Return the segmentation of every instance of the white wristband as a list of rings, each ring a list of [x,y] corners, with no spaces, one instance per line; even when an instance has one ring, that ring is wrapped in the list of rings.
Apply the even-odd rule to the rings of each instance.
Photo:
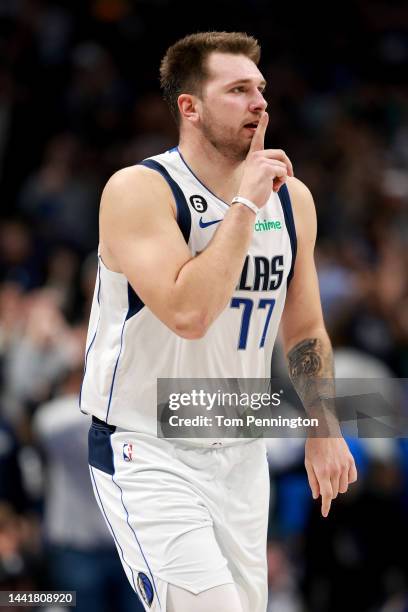
[[[250,209],[256,216],[259,212],[259,208],[250,200],[246,198],[239,196],[235,196],[232,201],[231,204],[232,205],[236,203],[239,203],[244,205]]]

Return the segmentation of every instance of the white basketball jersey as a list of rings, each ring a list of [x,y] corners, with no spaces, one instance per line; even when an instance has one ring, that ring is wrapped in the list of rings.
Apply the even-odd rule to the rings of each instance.
[[[84,376],[80,399],[81,410],[117,427],[157,436],[157,409],[156,388],[157,378],[269,378],[272,351],[284,305],[288,283],[293,273],[296,250],[296,237],[288,189],[283,185],[278,194],[272,192],[268,202],[254,219],[253,238],[236,288],[228,304],[211,326],[203,338],[190,340],[178,336],[156,317],[135,292],[124,275],[109,270],[99,255],[98,270],[88,332]],[[144,160],[141,164],[159,172],[171,187],[177,206],[177,222],[193,256],[204,250],[219,227],[229,206],[203,185],[184,161],[177,147],[160,155]],[[159,270],[156,281],[161,282]]]

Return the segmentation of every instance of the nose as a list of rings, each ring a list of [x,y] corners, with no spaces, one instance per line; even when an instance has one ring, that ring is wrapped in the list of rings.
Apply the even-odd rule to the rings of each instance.
[[[250,103],[249,108],[250,112],[262,112],[266,110],[268,104],[264,97],[262,93],[259,89],[255,88],[253,96]]]

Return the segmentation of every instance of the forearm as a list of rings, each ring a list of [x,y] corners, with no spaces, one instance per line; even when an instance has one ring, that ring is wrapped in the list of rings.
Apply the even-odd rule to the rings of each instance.
[[[319,420],[318,435],[336,435],[340,432],[335,412],[335,390],[333,354],[329,337],[323,329],[313,330],[297,341],[289,348],[287,355],[289,374],[296,391],[299,396],[308,415]]]
[[[226,214],[216,233],[206,249],[183,265],[178,274],[175,282],[172,299],[174,310],[186,313],[199,311],[205,322],[205,327],[209,326],[225,307],[232,295],[241,273],[246,255],[252,238],[255,219],[253,212],[246,207],[235,203]]]

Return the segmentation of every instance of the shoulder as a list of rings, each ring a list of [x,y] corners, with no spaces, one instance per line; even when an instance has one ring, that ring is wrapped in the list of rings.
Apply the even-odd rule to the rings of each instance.
[[[155,181],[160,175],[158,172],[140,163],[125,167],[118,170],[113,174],[107,182],[105,186],[112,185],[119,186],[134,181],[142,182],[147,181]]]
[[[141,165],[134,165],[132,166],[123,168],[114,173],[107,182],[103,190],[101,200],[101,212],[106,208],[114,207],[116,211],[120,208],[125,208],[128,206],[145,205],[151,201],[159,202],[167,200],[172,203],[171,191],[167,183],[159,173],[154,170]]]
[[[291,200],[293,206],[302,210],[306,209],[310,212],[315,210],[315,207],[312,195],[309,189],[302,181],[295,177],[287,177],[286,183],[289,193]]]
[[[175,223],[177,217],[175,201],[170,188],[165,179],[156,171],[141,165],[135,165],[118,170],[112,175],[105,185],[101,199],[99,221],[99,247],[101,256],[105,264],[112,270],[118,272],[122,271],[117,254],[120,249],[126,248],[135,241],[154,234],[154,228],[162,228]]]
[[[139,165],[135,165],[119,170],[113,174],[105,185],[102,195],[102,200],[106,199],[110,196],[126,196],[129,192],[134,196],[144,193],[151,193],[152,188],[155,195],[159,192],[167,193],[168,189],[166,189],[167,183],[159,173],[145,166]]]
[[[303,237],[314,241],[316,237],[317,227],[316,210],[312,194],[306,185],[301,181],[295,177],[287,177],[286,185],[290,196],[296,229],[298,239]]]

